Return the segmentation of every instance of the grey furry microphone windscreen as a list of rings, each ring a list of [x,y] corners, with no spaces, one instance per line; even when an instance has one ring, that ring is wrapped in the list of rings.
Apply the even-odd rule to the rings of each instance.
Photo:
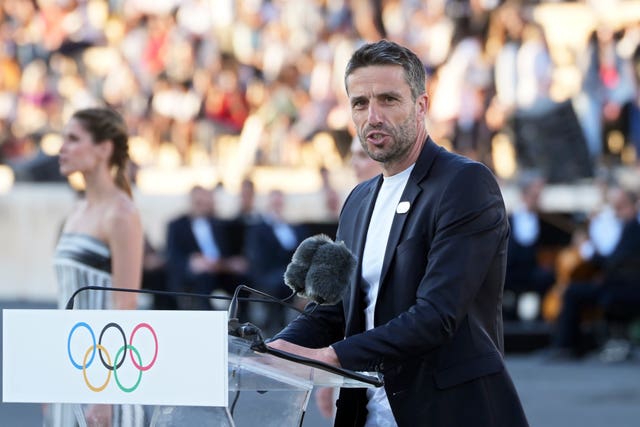
[[[294,253],[284,275],[284,283],[300,296],[304,297],[319,304],[330,305],[336,304],[341,301],[349,284],[356,265],[356,258],[343,242],[335,242],[329,237],[323,234],[318,234],[303,240]]]

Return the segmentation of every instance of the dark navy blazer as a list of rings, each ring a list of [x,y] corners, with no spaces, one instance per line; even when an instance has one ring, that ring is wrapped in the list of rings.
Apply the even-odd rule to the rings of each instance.
[[[492,173],[483,165],[447,151],[428,138],[406,185],[401,201],[410,203],[407,213],[396,212],[386,247],[374,320],[375,329],[364,331],[364,296],[361,283],[361,260],[369,221],[382,178],[378,177],[357,186],[348,197],[341,213],[337,235],[358,258],[358,266],[343,302],[335,306],[321,306],[309,315],[301,315],[276,337],[308,347],[316,348],[332,345],[343,367],[359,371],[378,371],[384,374],[385,388],[398,426],[427,426],[468,427],[495,426],[516,427],[528,425],[520,401],[503,363],[503,336],[501,306],[509,228],[501,192]],[[363,425],[366,418],[366,397],[363,389],[342,389],[337,405],[336,425]]]

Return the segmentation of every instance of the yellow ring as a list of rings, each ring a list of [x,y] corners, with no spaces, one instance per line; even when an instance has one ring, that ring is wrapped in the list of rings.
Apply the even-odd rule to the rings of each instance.
[[[87,359],[88,359],[90,353],[94,350],[94,346],[90,346],[85,354],[83,361],[82,369],[85,382],[89,389],[95,392],[100,392],[105,389],[109,382],[111,374],[111,370],[108,370],[107,378],[103,385],[99,387],[94,387],[89,381],[86,374]],[[107,350],[103,345],[97,344],[96,347],[97,349],[102,351],[106,356],[109,366],[111,363],[110,357]]]

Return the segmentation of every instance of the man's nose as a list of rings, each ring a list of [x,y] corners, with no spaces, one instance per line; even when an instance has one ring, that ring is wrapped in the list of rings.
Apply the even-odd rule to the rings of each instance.
[[[373,102],[369,104],[368,113],[368,121],[370,125],[375,126],[380,124],[383,122],[383,118],[382,113],[379,107]]]

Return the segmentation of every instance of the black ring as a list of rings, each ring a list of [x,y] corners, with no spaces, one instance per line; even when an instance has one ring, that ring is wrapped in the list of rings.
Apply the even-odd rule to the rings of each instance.
[[[127,342],[126,341],[126,337],[124,332],[122,328],[117,323],[111,322],[105,326],[101,332],[99,339],[99,343],[101,346],[103,336],[105,332],[108,328],[113,327],[117,328],[120,332],[122,336],[125,348],[126,349]],[[111,370],[115,369],[113,365],[111,366],[106,363],[104,359],[102,354],[102,350],[98,349],[100,358],[102,363],[107,369]],[[116,366],[117,369],[121,369],[120,368],[124,362],[125,358],[126,351],[125,351],[120,362]],[[116,362],[114,359],[114,365]]]

